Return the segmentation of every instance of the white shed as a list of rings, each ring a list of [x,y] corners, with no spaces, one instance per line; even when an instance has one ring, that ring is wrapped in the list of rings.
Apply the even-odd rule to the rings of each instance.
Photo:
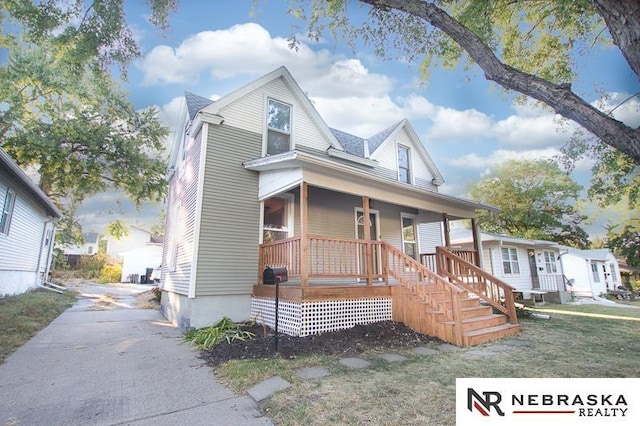
[[[137,276],[139,282],[139,277],[145,275],[147,269],[158,269],[162,260],[162,245],[151,244],[146,246],[119,253],[117,254],[123,258],[121,282],[132,282],[132,277]]]

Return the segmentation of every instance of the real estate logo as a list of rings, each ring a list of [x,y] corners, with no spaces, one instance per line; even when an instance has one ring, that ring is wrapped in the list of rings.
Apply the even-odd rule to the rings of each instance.
[[[477,378],[477,379],[456,379],[456,420],[458,425],[499,424],[528,424],[544,422],[545,426],[554,425],[587,425],[610,424],[614,422],[618,425],[640,425],[640,397],[637,392],[640,387],[640,378],[606,379],[601,378],[587,379],[560,378],[546,379],[499,379]]]

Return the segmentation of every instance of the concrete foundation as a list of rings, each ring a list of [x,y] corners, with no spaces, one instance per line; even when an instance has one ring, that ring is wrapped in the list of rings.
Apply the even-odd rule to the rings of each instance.
[[[163,291],[161,299],[161,312],[169,321],[178,327],[181,331],[185,332],[191,329],[196,329],[206,327],[216,323],[226,316],[236,322],[245,321],[250,319],[250,315],[251,295],[245,295],[198,296],[197,298],[189,298],[184,295]]]

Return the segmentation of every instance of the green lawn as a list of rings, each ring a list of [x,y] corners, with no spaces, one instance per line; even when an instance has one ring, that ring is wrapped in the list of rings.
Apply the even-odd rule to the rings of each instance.
[[[0,299],[0,363],[4,362],[6,357],[26,342],[73,304],[76,299],[76,294],[69,291],[61,294],[45,290],[38,290],[15,296],[11,296]]]
[[[513,338],[533,342],[530,347],[518,347],[491,357],[480,357],[467,354],[468,349],[430,356],[416,356],[410,351],[400,352],[410,359],[402,363],[388,363],[371,353],[362,356],[374,362],[373,367],[366,370],[347,370],[339,365],[336,358],[314,356],[309,358],[233,361],[222,365],[217,371],[218,377],[237,391],[243,391],[259,381],[277,374],[294,384],[291,388],[274,396],[266,409],[277,425],[366,424],[404,425],[409,424],[455,424],[455,379],[459,377],[640,377],[640,309],[591,305],[553,305],[535,310],[552,316],[550,320],[531,319],[522,321],[524,331]],[[323,379],[304,382],[291,373],[296,368],[309,365],[323,365],[333,373]],[[491,344],[485,344],[471,349],[481,349]]]

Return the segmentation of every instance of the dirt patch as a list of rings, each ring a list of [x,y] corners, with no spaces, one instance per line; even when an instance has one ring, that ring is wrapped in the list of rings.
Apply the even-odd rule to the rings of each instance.
[[[151,309],[160,310],[160,303],[157,298],[156,294],[151,290],[141,293],[136,296],[136,302],[137,308],[142,309]]]
[[[303,337],[296,337],[280,334],[278,338],[278,355],[285,358],[292,358],[303,355],[316,354],[334,356],[355,356],[367,351],[381,352],[392,348],[409,348],[423,345],[429,342],[441,342],[439,339],[419,333],[402,324],[391,321],[387,321],[364,325],[357,325],[353,328]],[[234,341],[230,343],[224,342],[208,350],[202,351],[201,355],[208,365],[215,366],[232,359],[245,359],[268,358],[275,356],[273,330],[267,328],[265,332],[262,325],[241,325],[242,330],[250,331],[255,334],[255,338],[245,341]]]
[[[94,304],[90,307],[84,310],[87,311],[99,311],[110,310],[118,308],[119,298],[116,294],[106,293],[96,298],[92,297],[90,298],[94,300]]]

